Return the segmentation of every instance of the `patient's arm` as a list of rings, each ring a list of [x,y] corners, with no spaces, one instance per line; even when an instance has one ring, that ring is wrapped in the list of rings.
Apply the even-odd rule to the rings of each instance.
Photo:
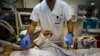
[[[0,54],[0,56],[2,55],[5,56],[10,56],[10,54],[14,51],[20,51],[25,49],[20,48],[20,46],[13,43],[8,42],[3,40],[0,40],[0,44],[3,46],[3,50]]]

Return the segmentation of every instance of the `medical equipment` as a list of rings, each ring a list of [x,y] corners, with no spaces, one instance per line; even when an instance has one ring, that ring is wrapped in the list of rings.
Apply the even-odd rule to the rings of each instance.
[[[20,29],[21,30],[26,29],[26,26],[30,26],[28,25],[32,22],[31,21],[29,18],[31,14],[30,12],[18,12],[18,18]]]
[[[85,21],[84,19],[83,28],[86,29],[96,29],[97,21],[98,20],[92,19],[86,19]]]
[[[17,40],[16,38],[16,34],[14,30],[10,24],[5,21],[0,19],[0,25],[7,29],[11,34],[13,36],[7,40],[9,41]],[[15,42],[16,42],[17,41],[15,41]]]
[[[0,24],[6,28],[8,30],[9,30],[10,33],[15,36],[16,35],[14,30],[10,24],[5,21],[0,19]]]
[[[86,48],[92,48],[94,46],[95,42],[95,40],[93,39],[89,39],[89,37],[82,39],[82,41],[81,42],[85,49]]]

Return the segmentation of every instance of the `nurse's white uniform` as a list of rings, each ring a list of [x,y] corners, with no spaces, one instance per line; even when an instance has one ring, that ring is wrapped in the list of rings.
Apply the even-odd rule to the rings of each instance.
[[[71,10],[72,10],[68,4],[63,1],[59,0],[56,0],[56,1],[53,11],[50,10],[46,2],[46,0],[43,1],[39,4],[35,6],[32,12],[30,19],[33,21],[38,22],[39,20],[41,27],[42,31],[49,30],[51,30],[52,31],[54,35],[52,36],[50,40],[55,41],[61,41],[63,36],[62,37],[63,33],[63,30],[64,22],[70,20],[73,13]]]

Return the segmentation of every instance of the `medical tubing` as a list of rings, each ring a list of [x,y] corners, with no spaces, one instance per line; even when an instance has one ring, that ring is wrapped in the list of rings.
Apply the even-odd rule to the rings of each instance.
[[[0,24],[0,25],[7,29],[12,35],[13,33],[11,30],[11,29],[8,28],[5,24],[1,23]]]
[[[7,22],[3,20],[0,20],[0,22],[1,22],[8,26],[8,28],[12,30],[14,32],[15,32],[11,25]]]
[[[11,33],[11,34],[15,36],[16,35],[14,30],[11,25],[7,22],[3,20],[0,19],[0,22],[5,24],[6,25],[5,28],[10,28],[8,29]]]

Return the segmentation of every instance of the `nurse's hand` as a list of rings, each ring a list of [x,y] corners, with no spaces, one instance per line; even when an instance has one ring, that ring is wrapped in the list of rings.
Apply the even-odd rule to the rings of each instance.
[[[49,34],[51,38],[53,34],[52,31],[48,30],[44,31],[43,34],[45,36],[49,36]]]
[[[31,47],[31,43],[30,36],[28,34],[24,36],[20,43],[20,47],[24,49],[29,48]]]
[[[68,33],[67,37],[66,35],[66,40],[65,41],[67,45],[72,45],[73,43],[73,34],[72,33]]]

